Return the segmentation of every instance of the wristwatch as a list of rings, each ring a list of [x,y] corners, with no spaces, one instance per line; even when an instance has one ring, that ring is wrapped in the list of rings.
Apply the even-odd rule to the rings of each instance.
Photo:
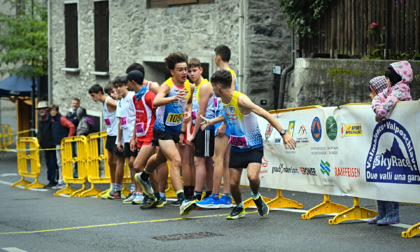
[[[280,136],[281,134],[282,136],[286,134],[288,132],[284,129],[283,128],[280,132]]]

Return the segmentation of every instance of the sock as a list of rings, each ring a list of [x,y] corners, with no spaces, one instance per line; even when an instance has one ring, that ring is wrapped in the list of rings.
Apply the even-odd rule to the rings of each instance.
[[[177,191],[176,192],[178,199],[179,200],[182,202],[183,201],[186,199],[184,193],[184,192],[182,189]]]
[[[121,191],[122,187],[122,184],[115,184],[115,192],[120,191]]]
[[[194,198],[200,200],[202,199],[202,192],[194,191]]]
[[[160,193],[158,192],[156,193],[154,193],[154,195],[157,200],[161,199]]]
[[[165,198],[165,192],[159,192],[159,194],[162,199]]]
[[[252,192],[251,195],[254,200],[258,199],[259,195],[260,197],[259,191],[255,196]]]
[[[148,180],[150,176],[150,175],[145,169],[144,172],[141,173],[141,179],[144,181],[148,181]]]
[[[110,192],[114,192],[115,190],[115,183],[111,183]]]
[[[134,193],[135,191],[135,184],[131,184],[130,193]]]
[[[194,186],[184,186],[184,192],[185,196],[187,199],[191,199],[194,194]]]
[[[204,199],[205,198],[209,197],[212,193],[212,191],[206,191],[205,195]]]
[[[243,209],[244,206],[242,202],[238,204],[237,203],[237,207],[242,207]]]
[[[231,197],[231,194],[229,193],[223,193],[223,196],[230,197]]]

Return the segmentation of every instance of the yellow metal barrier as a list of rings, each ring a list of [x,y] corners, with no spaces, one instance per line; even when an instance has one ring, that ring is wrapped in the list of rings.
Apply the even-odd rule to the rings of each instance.
[[[37,138],[33,137],[22,137],[17,139],[17,149],[24,150],[26,149],[28,151],[21,151],[17,152],[17,157],[18,171],[21,176],[21,180],[13,184],[12,187],[15,187],[21,185],[27,185],[24,189],[44,187],[46,185],[38,182],[38,178],[40,174],[40,168],[41,166],[39,158],[39,144]],[[24,177],[28,177],[36,179],[33,183],[26,181]],[[30,162],[30,169],[28,169],[28,159]]]
[[[332,219],[328,220],[330,225],[338,224],[341,222],[351,220],[368,219],[375,217],[377,214],[377,212],[366,208],[360,207],[359,202],[359,198],[355,197],[353,197],[353,207],[342,212],[338,214]]]
[[[339,213],[344,211],[348,209],[348,207],[347,206],[336,203],[330,201],[329,195],[324,195],[324,202],[312,208],[302,215],[302,219],[309,219],[315,216],[334,213]]]
[[[10,126],[11,125],[7,125],[7,132],[6,129],[5,131],[6,125],[2,124],[1,125],[2,130],[1,139],[2,139],[1,143],[1,147],[2,151],[8,152],[9,151],[7,147],[13,143],[12,136],[12,130]]]
[[[420,222],[412,226],[408,229],[406,230],[408,231],[403,231],[402,233],[402,237],[405,238],[411,238],[418,234],[420,234]]]
[[[66,184],[66,187],[54,193],[54,196],[58,196],[62,194],[69,194],[71,198],[78,196],[86,190],[87,172],[87,158],[88,154],[87,149],[87,142],[85,136],[75,136],[73,137],[67,137],[62,139],[61,144],[62,167],[62,171],[63,179]],[[73,172],[73,163],[77,163],[78,169],[78,177],[74,179]],[[76,143],[77,156],[73,157],[72,143]],[[77,190],[70,187],[70,184],[81,184],[82,188]]]

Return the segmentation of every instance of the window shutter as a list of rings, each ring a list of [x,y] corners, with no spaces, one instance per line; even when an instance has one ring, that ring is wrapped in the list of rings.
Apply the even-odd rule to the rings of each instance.
[[[94,3],[94,26],[95,32],[94,30],[95,48],[95,71],[105,72],[109,72],[109,16],[108,1],[99,1]]]
[[[76,2],[71,4],[65,4],[65,8],[64,12],[65,18],[65,43],[66,63],[66,67],[73,68],[78,68],[78,25],[77,6]]]

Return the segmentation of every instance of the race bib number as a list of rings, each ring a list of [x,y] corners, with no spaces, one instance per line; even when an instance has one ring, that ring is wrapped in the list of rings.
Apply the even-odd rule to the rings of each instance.
[[[111,126],[111,122],[109,118],[105,118],[105,122],[108,128],[109,127]]]
[[[144,129],[144,124],[143,122],[141,123],[137,123],[136,126],[136,135],[137,137],[144,136],[146,133]]]
[[[120,128],[123,129],[123,128],[127,128],[128,124],[127,126],[127,118],[126,117],[122,117],[121,119]]]
[[[237,136],[231,135],[229,140],[229,144],[236,147],[246,147],[248,145],[247,142],[246,137],[244,136]]]
[[[176,126],[181,124],[182,123],[183,113],[176,114],[172,113],[169,113],[165,124],[168,126]]]

